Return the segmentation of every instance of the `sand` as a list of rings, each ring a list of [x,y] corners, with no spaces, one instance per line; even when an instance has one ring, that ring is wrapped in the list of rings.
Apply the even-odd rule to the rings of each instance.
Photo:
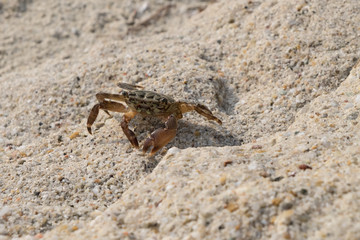
[[[0,4],[0,158],[0,239],[359,239],[360,204],[359,151],[360,68],[359,59],[360,4],[357,0],[340,1],[250,1],[94,1],[5,1]],[[86,122],[90,109],[96,102],[95,94],[99,92],[119,93],[118,82],[137,84],[180,100],[205,104],[224,122],[221,126],[204,118],[195,112],[188,113],[179,122],[177,137],[152,158],[133,148],[120,129],[121,114],[115,113],[110,117],[101,112],[93,127],[94,135],[87,133]],[[152,131],[164,125],[160,120],[138,116],[130,124],[141,144]]]

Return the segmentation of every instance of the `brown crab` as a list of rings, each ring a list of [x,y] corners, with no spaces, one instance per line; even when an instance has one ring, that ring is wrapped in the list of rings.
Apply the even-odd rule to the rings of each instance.
[[[109,111],[125,113],[121,124],[123,131],[130,142],[135,148],[140,148],[136,137],[133,131],[129,129],[128,125],[132,118],[139,114],[147,116],[153,116],[161,118],[165,120],[165,128],[161,128],[154,131],[145,141],[143,147],[143,151],[144,153],[148,151],[150,147],[153,147],[150,154],[151,155],[155,154],[160,149],[168,143],[175,137],[177,129],[177,120],[182,118],[184,113],[195,110],[198,113],[210,120],[216,121],[220,125],[222,124],[221,120],[214,116],[210,110],[205,105],[176,101],[171,97],[151,91],[139,90],[144,87],[123,83],[119,83],[118,86],[123,89],[120,94],[100,93],[96,94],[96,97],[99,103],[93,106],[89,115],[87,122],[87,128],[90,134],[92,134],[91,127],[98,115],[100,109],[104,110],[107,114],[111,116]],[[115,101],[125,102],[128,107],[120,103]]]

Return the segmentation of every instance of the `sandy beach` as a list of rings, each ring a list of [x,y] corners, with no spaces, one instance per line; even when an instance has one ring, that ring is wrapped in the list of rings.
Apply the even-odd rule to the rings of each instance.
[[[108,0],[72,1],[4,0],[0,5],[0,240],[19,239],[318,239],[360,239],[360,197],[360,134],[358,125],[360,108],[360,65],[359,61],[360,3],[356,0],[336,1],[272,0],[252,1],[234,0],[224,1],[185,0],[177,1],[153,0],[120,1]],[[121,128],[122,114],[112,112],[110,117],[102,110],[92,127],[92,136],[87,131],[87,121],[91,108],[97,103],[96,94],[100,92],[120,94],[119,82],[138,85],[147,90],[170,96],[176,100],[205,105],[222,121],[222,126],[193,111],[186,113],[178,122],[177,134],[172,141],[151,157],[132,147]],[[129,122],[141,146],[150,133],[165,126],[161,119],[139,115]]]

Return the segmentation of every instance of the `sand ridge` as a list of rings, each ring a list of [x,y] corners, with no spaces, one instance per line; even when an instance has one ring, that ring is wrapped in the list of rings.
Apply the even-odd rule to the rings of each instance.
[[[357,128],[360,102],[359,67],[359,4],[356,0],[318,2],[296,1],[111,1],[34,1],[6,1],[0,5],[0,20],[3,33],[0,37],[0,161],[0,233],[1,239],[21,238],[26,239],[314,239],[356,239],[360,237],[360,229],[354,222],[359,221],[359,132]],[[176,99],[203,103],[223,120],[222,127],[207,121],[195,113],[189,113],[180,121],[177,137],[152,159],[132,148],[120,128],[121,114],[114,114],[112,119],[102,112],[93,127],[94,135],[87,134],[86,119],[91,108],[96,102],[95,94],[100,91],[116,93],[120,90],[115,86],[119,81],[142,85],[148,89],[172,96]],[[131,124],[141,143],[154,130],[163,125],[159,120],[136,117]]]

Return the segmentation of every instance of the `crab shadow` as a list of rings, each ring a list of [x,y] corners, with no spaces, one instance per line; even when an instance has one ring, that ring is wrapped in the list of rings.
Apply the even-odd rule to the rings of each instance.
[[[229,131],[227,127],[223,125],[219,125],[215,123],[205,124],[204,125],[191,122],[185,120],[179,120],[178,123],[177,133],[173,140],[165,146],[167,148],[176,147],[180,149],[184,149],[194,147],[206,147],[210,146],[214,147],[233,146],[237,146],[242,145],[244,141],[241,135],[236,135]],[[164,123],[156,119],[143,118],[141,119],[134,119],[134,123],[133,126],[137,126],[134,130],[138,138],[140,144],[148,137],[150,133],[159,128],[165,128]],[[200,121],[207,123],[206,119],[205,121]]]
[[[192,147],[208,147],[210,146],[215,147],[232,146],[236,146],[243,145],[244,141],[241,136],[234,135],[228,130],[225,127],[214,124],[201,125],[183,121],[179,121],[177,134],[175,138],[168,144],[168,148],[174,146],[181,149],[184,149]]]
[[[168,149],[175,147],[182,149],[202,147],[212,147],[239,146],[245,143],[241,135],[231,132],[231,126],[219,125],[215,123],[204,121],[198,121],[202,124],[198,124],[183,119],[178,121],[177,133],[173,140],[168,143],[163,149]],[[164,156],[165,152],[161,150],[151,157],[147,154],[143,154],[141,150],[139,151],[132,147],[130,143],[121,130],[120,129],[115,131],[120,136],[112,136],[114,137],[112,141],[105,138],[98,141],[97,144],[103,144],[107,145],[118,144],[122,145],[126,152],[126,154],[136,154],[142,162],[144,172],[151,173]],[[146,117],[135,117],[131,123],[131,129],[133,129],[138,139],[141,148],[144,141],[151,133],[157,129],[165,127],[164,123],[158,119]],[[121,116],[116,116],[115,118],[120,128]],[[116,146],[116,150],[125,151],[121,150]],[[96,131],[102,131],[100,128]]]
[[[232,126],[226,126],[226,124],[220,125],[212,122],[202,121],[198,121],[205,124],[196,123],[183,119],[178,121],[177,133],[173,140],[168,143],[165,147],[169,150],[172,146],[181,149],[203,147],[239,146],[245,143],[244,142],[242,134],[236,133],[230,130]],[[131,123],[132,126],[130,128],[134,131],[141,146],[146,138],[154,131],[157,129],[165,127],[164,123],[157,118],[145,117],[135,117]],[[122,145],[128,145],[129,143],[128,139],[124,136],[119,139],[105,143],[104,141],[100,141],[105,144],[110,144],[119,143]],[[120,126],[121,117],[115,117]],[[131,146],[127,151],[132,152]],[[123,134],[122,130],[119,134]]]

